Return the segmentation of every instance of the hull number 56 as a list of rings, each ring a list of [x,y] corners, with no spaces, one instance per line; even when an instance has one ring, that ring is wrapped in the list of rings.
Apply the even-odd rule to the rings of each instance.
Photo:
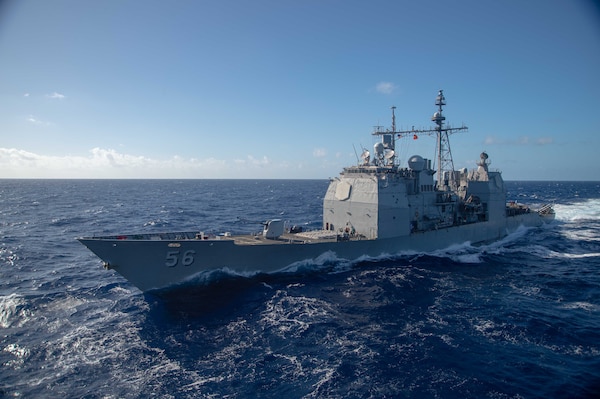
[[[184,266],[191,266],[194,262],[194,256],[196,252],[193,250],[189,250],[182,253],[179,251],[168,251],[166,255],[166,259],[165,264],[168,267],[174,267],[180,264]]]

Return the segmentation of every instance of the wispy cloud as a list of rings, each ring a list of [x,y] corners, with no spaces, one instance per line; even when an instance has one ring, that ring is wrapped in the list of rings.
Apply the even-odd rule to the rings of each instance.
[[[32,115],[30,115],[27,117],[27,121],[34,124],[39,124],[42,122],[37,119],[37,118]]]
[[[54,93],[48,94],[46,96],[47,98],[54,99],[62,100],[62,99],[66,98],[65,95],[62,94],[57,92],[52,92]]]
[[[313,151],[313,156],[316,158],[322,158],[326,156],[327,155],[327,151],[323,148],[315,148]]]
[[[391,82],[380,82],[376,84],[375,90],[378,92],[384,94],[392,94],[397,88],[395,84]]]
[[[551,137],[544,137],[536,139],[536,144],[539,145],[543,145],[554,144],[554,139]]]
[[[497,145],[520,146],[536,145],[541,146],[554,144],[554,139],[551,137],[544,137],[534,138],[527,136],[521,136],[515,139],[500,139],[494,136],[487,136],[483,143],[486,145]]]
[[[35,125],[42,126],[51,126],[52,124],[52,123],[45,121],[43,121],[39,119],[33,115],[29,115],[26,120],[30,123]]]

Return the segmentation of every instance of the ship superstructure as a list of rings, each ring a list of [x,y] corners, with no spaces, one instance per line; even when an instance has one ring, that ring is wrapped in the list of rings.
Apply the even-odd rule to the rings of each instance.
[[[468,130],[466,126],[454,128],[444,126],[443,107],[446,103],[441,89],[436,99],[437,110],[431,118],[437,126],[433,129],[396,131],[394,106],[392,109],[392,128],[387,130],[377,127],[373,134],[381,138],[374,146],[373,157],[367,149],[361,154],[362,162],[358,165],[345,168],[338,178],[333,179],[325,196],[323,218],[325,229],[362,236],[371,239],[404,236],[442,228],[492,220],[504,220],[506,198],[504,185],[500,172],[488,171],[488,155],[483,152],[477,170],[469,172],[464,169],[455,172],[450,147],[449,135],[455,132]],[[432,166],[432,160],[416,155],[409,158],[406,167],[402,167],[397,163],[395,143],[397,138],[407,135],[416,137],[423,134],[428,135],[434,134],[436,138],[436,170]]]

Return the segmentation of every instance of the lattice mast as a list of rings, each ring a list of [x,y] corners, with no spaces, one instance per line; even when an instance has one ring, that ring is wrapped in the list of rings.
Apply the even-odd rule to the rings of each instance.
[[[435,104],[438,108],[438,111],[434,113],[431,119],[436,125],[436,142],[438,162],[437,167],[437,186],[438,190],[442,190],[448,187],[451,189],[456,189],[456,183],[454,177],[454,167],[449,138],[449,134],[453,132],[453,129],[449,128],[444,128],[444,124],[445,118],[442,113],[443,112],[443,108],[446,104],[442,89],[440,90],[436,98]],[[444,172],[448,172],[448,176],[444,176]]]
[[[405,134],[413,134],[415,137],[420,134],[436,134],[437,184],[436,188],[441,191],[450,189],[455,190],[457,186],[455,179],[453,160],[450,146],[449,137],[450,134],[468,129],[465,125],[458,128],[446,127],[444,125],[445,118],[443,115],[443,108],[446,104],[445,98],[443,94],[443,90],[439,90],[435,104],[438,108],[431,119],[436,125],[435,129],[421,130],[412,130],[396,132],[400,135]],[[448,172],[447,175],[448,180],[445,179],[444,172]]]

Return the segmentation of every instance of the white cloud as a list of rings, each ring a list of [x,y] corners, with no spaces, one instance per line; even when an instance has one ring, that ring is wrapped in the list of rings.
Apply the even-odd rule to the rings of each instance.
[[[256,158],[250,155],[246,159],[231,161],[212,158],[203,159],[185,158],[176,155],[168,159],[156,159],[123,153],[110,149],[94,148],[86,155],[74,155],[56,156],[42,155],[27,151],[13,148],[0,148],[0,178],[219,178],[236,177],[243,178],[272,177],[280,168],[272,165],[272,161],[265,156],[261,158]]]
[[[267,166],[271,164],[271,161],[267,158],[269,157],[264,156],[260,159],[257,159],[250,155],[248,155],[247,160],[248,160],[248,164],[262,167]]]
[[[396,90],[396,86],[391,82],[379,82],[376,86],[376,91],[383,94],[390,94],[394,92]]]
[[[48,94],[47,93],[46,97],[52,99],[57,99],[61,100],[65,98],[65,95],[56,92],[52,92],[54,93]]]
[[[484,144],[487,145],[496,145],[503,144],[503,142],[497,138],[493,136],[487,136],[484,141]]]
[[[263,167],[267,166],[271,164],[271,161],[265,156],[264,155],[262,159],[258,159],[252,156],[253,155],[249,155],[244,159],[236,159],[234,162],[238,167],[243,168],[248,166]]]
[[[547,145],[555,143],[553,137],[544,137],[534,138],[527,136],[521,136],[515,139],[500,139],[494,136],[487,136],[483,143],[486,145],[506,145],[517,146],[540,145]]]
[[[317,158],[322,158],[326,156],[327,154],[326,150],[323,148],[315,148],[313,151],[313,156]]]

